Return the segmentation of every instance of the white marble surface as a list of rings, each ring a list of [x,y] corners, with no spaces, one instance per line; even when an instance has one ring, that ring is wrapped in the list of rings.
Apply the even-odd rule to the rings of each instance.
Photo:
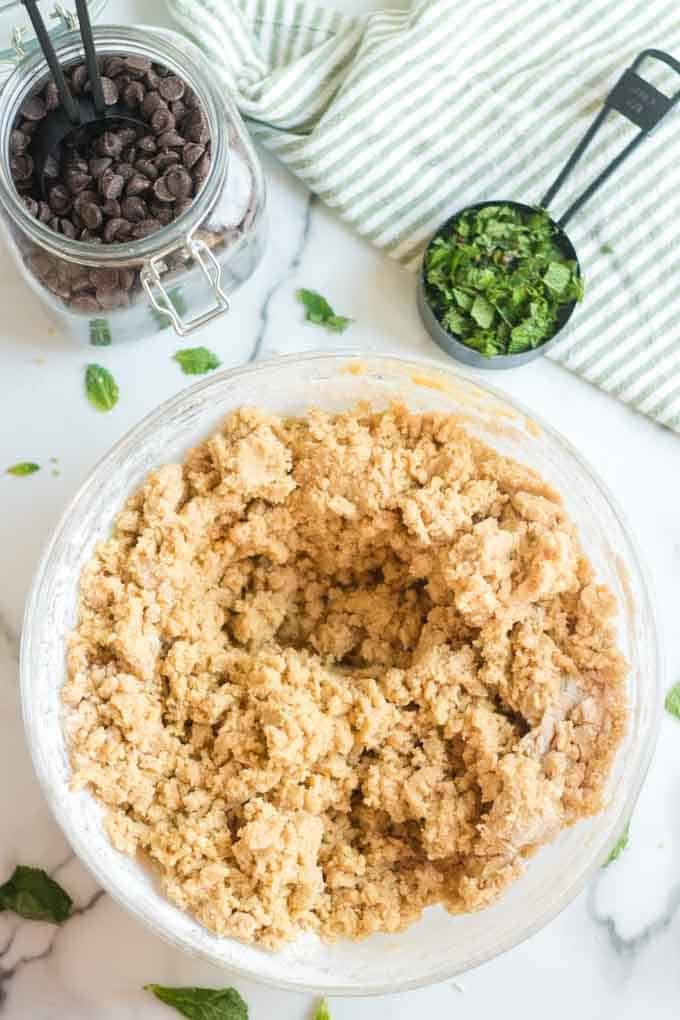
[[[114,372],[121,386],[121,402],[110,415],[96,414],[82,397],[83,368],[92,355],[56,333],[27,293],[5,252],[0,255],[0,467],[28,458],[46,465],[38,475],[22,479],[0,476],[0,881],[20,862],[45,866],[75,895],[79,910],[61,929],[0,915],[0,1018],[11,1020],[157,1020],[176,1015],[141,991],[143,983],[230,984],[230,976],[180,954],[149,934],[99,890],[72,854],[51,817],[34,779],[20,721],[17,656],[23,603],[40,551],[63,507],[96,460],[132,423],[189,382],[169,356],[177,346],[168,332],[133,346],[98,351],[97,358]],[[457,981],[400,996],[331,1002],[333,1020],[410,1020],[415,1014],[435,1020],[481,1020],[495,1016],[526,1020],[672,1020],[680,1012],[680,724],[665,717],[654,762],[632,822],[630,849],[555,921],[520,947]],[[270,159],[264,159],[270,188],[271,245],[255,277],[237,294],[230,317],[206,329],[199,340],[218,352],[225,366],[277,353],[333,346],[328,334],[304,323],[293,294],[296,286],[316,287],[356,321],[344,340],[359,348],[443,358],[423,333],[415,309],[413,280],[346,230]],[[680,578],[680,438],[650,423],[546,360],[493,380],[548,419],[581,449],[623,504],[653,578],[668,683],[680,677],[678,586]],[[252,1020],[302,1020],[311,1016],[312,999],[238,981],[236,985],[250,1004]],[[164,20],[163,0],[110,3],[107,20]]]

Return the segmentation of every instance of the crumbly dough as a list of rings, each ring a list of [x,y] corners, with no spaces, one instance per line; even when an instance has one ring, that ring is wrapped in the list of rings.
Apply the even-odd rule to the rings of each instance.
[[[531,470],[473,439],[451,415],[413,413],[396,404],[379,414],[364,406],[335,416],[317,411],[287,419],[240,408],[181,464],[168,464],[153,473],[120,513],[111,538],[99,546],[82,575],[78,626],[68,642],[68,678],[63,691],[75,786],[87,786],[106,807],[106,828],[116,848],[152,860],[168,897],[217,933],[275,948],[308,929],[329,940],[403,929],[433,902],[459,913],[486,907],[520,872],[525,859],[564,827],[599,810],[605,781],[626,725],[625,664],[615,644],[615,598],[596,581],[558,494]]]

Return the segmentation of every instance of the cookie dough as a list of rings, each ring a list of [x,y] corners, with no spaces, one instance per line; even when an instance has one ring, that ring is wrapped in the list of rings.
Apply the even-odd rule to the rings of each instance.
[[[453,417],[392,407],[379,413],[363,406],[335,416],[317,411],[285,420],[251,408],[238,410],[182,463],[160,467],[126,503],[110,538],[99,546],[82,574],[78,627],[70,637],[63,699],[75,787],[88,787],[106,808],[106,828],[115,847],[153,862],[168,897],[217,933],[274,948],[310,929],[328,940],[402,930],[429,904],[441,903],[451,912],[473,911],[492,903],[521,871],[526,858],[565,827],[600,810],[604,783],[626,726],[625,663],[615,644],[615,597],[597,582],[558,494],[533,471],[472,438]]]

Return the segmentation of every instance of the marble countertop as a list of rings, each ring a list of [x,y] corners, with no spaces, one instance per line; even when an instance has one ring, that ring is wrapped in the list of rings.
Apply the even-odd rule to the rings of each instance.
[[[0,879],[19,862],[48,868],[74,895],[78,909],[60,929],[0,915],[0,1018],[11,1020],[160,1020],[175,1015],[140,989],[145,983],[222,985],[230,983],[230,975],[181,954],[150,934],[99,890],[71,852],[50,814],[34,779],[21,723],[18,690],[18,649],[24,599],[41,550],[62,509],[95,462],[135,421],[189,382],[169,356],[176,348],[168,331],[138,344],[108,349],[97,356],[118,378],[122,400],[112,413],[99,416],[82,397],[82,370],[92,354],[57,333],[25,288],[6,252],[0,252],[0,467],[27,458],[46,466],[29,480],[0,475]],[[680,727],[666,716],[653,763],[633,819],[629,849],[549,926],[513,951],[455,981],[404,995],[331,1002],[333,1020],[410,1020],[415,1014],[428,1018],[554,1020],[677,1020],[680,1006]],[[217,351],[225,367],[281,353],[333,346],[333,337],[304,322],[293,292],[299,285],[317,289],[356,321],[342,342],[364,349],[445,359],[424,334],[416,313],[413,278],[356,238],[270,158],[264,157],[270,197],[271,241],[262,265],[236,296],[229,317],[204,329],[199,341]],[[492,380],[559,428],[591,462],[624,507],[652,577],[668,685],[680,676],[678,585],[680,571],[680,439],[544,360]],[[311,1016],[312,998],[235,981],[250,1006],[251,1020],[302,1020]],[[164,21],[163,0],[110,3],[106,20]]]

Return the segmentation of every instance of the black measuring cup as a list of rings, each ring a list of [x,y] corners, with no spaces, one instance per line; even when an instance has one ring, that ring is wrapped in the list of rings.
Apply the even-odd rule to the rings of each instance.
[[[536,207],[514,201],[491,200],[464,207],[448,219],[434,234],[425,251],[418,282],[418,305],[421,317],[432,338],[448,354],[467,365],[485,369],[504,369],[522,365],[543,354],[559,339],[559,333],[573,313],[577,302],[566,303],[560,308],[553,335],[534,349],[515,354],[496,355],[489,358],[470,348],[441,325],[429,301],[426,274],[427,255],[436,237],[448,236],[463,214],[491,206],[506,206],[530,214],[541,210],[547,212],[549,205],[587,148],[611,110],[620,113],[640,129],[632,139],[573,202],[559,220],[551,219],[554,230],[554,244],[565,256],[576,263],[577,273],[581,277],[581,269],[576,251],[565,230],[569,221],[680,100],[680,89],[670,98],[636,72],[647,58],[659,60],[680,74],[680,62],[665,52],[655,49],[646,49],[639,54],[608,94],[599,113],[584,135],[567,162]]]
[[[89,14],[87,0],[75,0],[91,92],[85,95],[74,96],[70,89],[38,6],[38,0],[22,0],[34,28],[38,42],[52,74],[59,96],[59,104],[43,118],[33,137],[32,149],[36,172],[45,198],[51,182],[45,168],[51,159],[60,165],[64,145],[81,144],[87,139],[99,137],[106,129],[128,125],[140,136],[146,131],[145,124],[133,116],[123,103],[109,104],[102,84]]]

